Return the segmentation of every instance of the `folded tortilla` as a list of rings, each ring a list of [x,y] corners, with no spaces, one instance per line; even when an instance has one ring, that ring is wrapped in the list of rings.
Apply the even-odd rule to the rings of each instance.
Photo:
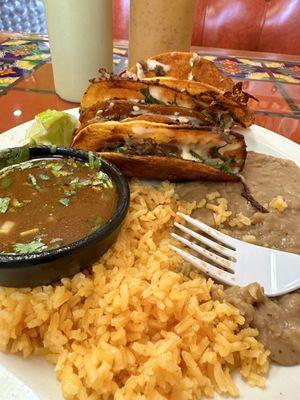
[[[167,105],[158,104],[136,103],[136,101],[130,100],[115,100],[115,99],[96,103],[81,112],[80,117],[81,127],[82,127],[90,123],[110,121],[110,120],[121,121],[128,121],[141,120],[164,123],[170,125],[183,123],[193,127],[208,126],[215,126],[217,125],[215,121],[205,113],[191,109],[174,105],[166,106]]]
[[[193,128],[184,124],[174,125],[147,121],[135,120],[121,122],[117,121],[97,122],[91,123],[80,129],[74,138],[72,146],[79,149],[99,152],[102,157],[118,166],[125,175],[132,177],[158,179],[167,179],[173,181],[181,181],[203,179],[211,180],[232,181],[239,179],[238,174],[244,166],[246,155],[246,146],[243,136],[232,131],[226,135],[221,131],[211,127]]]
[[[225,112],[230,114],[234,123],[238,123],[245,127],[250,126],[254,120],[254,114],[248,109],[247,104],[249,96],[242,91],[241,85],[235,85],[230,93],[204,83],[191,81],[182,81],[172,78],[163,77],[153,78],[148,78],[142,81],[135,81],[129,78],[124,78],[112,76],[103,76],[98,80],[92,81],[83,97],[81,104],[81,115],[88,108],[94,105],[98,102],[104,102],[110,100],[124,100],[133,101],[138,103],[157,104],[168,106],[173,105],[190,109],[197,111],[205,112],[211,119],[222,126],[219,116]]]
[[[190,80],[202,82],[223,90],[228,91],[232,90],[234,84],[232,80],[224,75],[212,62],[203,58],[196,53],[184,52],[170,52],[157,55],[149,58],[138,63],[129,69],[127,75],[132,76],[133,73],[135,75],[140,79],[155,77],[171,77],[180,80]]]

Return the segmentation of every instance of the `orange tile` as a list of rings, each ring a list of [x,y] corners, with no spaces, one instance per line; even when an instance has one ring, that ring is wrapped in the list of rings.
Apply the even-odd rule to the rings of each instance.
[[[252,100],[249,101],[249,105],[252,109],[257,110],[278,113],[290,113],[292,112],[288,104],[281,94],[279,90],[275,84],[271,82],[251,81],[244,81],[243,90],[255,96],[259,101],[259,102]]]
[[[0,96],[0,105],[1,115],[6,117],[0,119],[0,133],[1,133],[13,127],[29,120],[33,119],[36,114],[49,108],[52,109],[63,110],[79,106],[79,104],[65,101],[61,99],[55,94],[48,94],[32,92],[22,91],[12,89],[7,94]]]
[[[300,108],[300,83],[299,85],[289,84],[281,84],[287,93],[289,97],[293,100],[296,105]]]
[[[20,88],[27,89],[42,90],[55,91],[54,84],[52,67],[51,63],[46,63],[40,67],[32,74],[26,76],[18,82],[15,87]]]
[[[280,134],[300,144],[300,119],[291,118],[285,117],[273,117],[266,115],[261,115],[259,114],[255,116],[255,123],[264,127],[270,130]]]

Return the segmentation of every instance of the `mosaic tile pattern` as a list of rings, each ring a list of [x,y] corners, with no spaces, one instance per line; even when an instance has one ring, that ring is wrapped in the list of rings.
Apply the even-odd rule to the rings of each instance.
[[[278,81],[286,83],[294,83],[299,84],[300,82],[300,62],[299,64],[293,63],[265,62],[264,64],[267,68],[270,74]]]
[[[250,80],[259,80],[272,81],[274,80],[285,83],[300,83],[300,64],[268,61],[260,60],[253,60],[237,57],[227,57],[205,56],[203,57],[214,62],[218,68],[225,72],[225,74],[233,78],[247,79]]]
[[[293,63],[289,63],[249,59],[240,57],[229,57],[208,55],[203,57],[214,62],[219,69],[236,81],[244,80],[244,89],[258,94],[261,100],[258,104],[254,104],[254,109],[258,112],[275,113],[280,111],[286,115],[291,114],[300,115],[300,107],[297,106],[297,100],[293,100],[292,91],[283,89],[284,84],[290,84],[295,87],[300,83],[300,65]],[[39,40],[30,37],[28,40],[16,39],[7,40],[0,44],[0,95],[16,84],[22,77],[27,77],[43,64],[50,62],[50,54],[49,43],[44,40]],[[127,57],[128,55],[127,48],[121,47],[114,47],[114,72],[119,73],[127,68],[128,64]],[[24,79],[17,84],[16,88],[26,88],[27,82]],[[28,90],[37,90],[36,87],[29,86]],[[40,91],[46,88],[39,88]]]
[[[113,50],[113,54],[114,72],[117,74],[127,69],[128,63],[127,56],[128,58],[128,53],[127,49],[123,48],[115,48],[114,46]]]
[[[264,80],[269,81],[273,79],[268,73],[264,67],[263,62],[258,60],[251,60],[242,58],[232,57],[225,57],[207,56],[203,57],[214,62],[217,67],[230,77],[239,79],[243,79]]]
[[[35,60],[44,61],[50,60],[50,54],[49,43],[44,41],[37,41],[15,40],[4,41],[0,46],[0,58],[19,59]]]
[[[5,118],[1,118],[0,125],[0,133],[14,126],[33,118],[39,112],[48,108],[61,110],[78,106],[78,104],[65,101],[58,97],[55,92],[52,67],[48,42],[45,37],[36,34],[18,36],[12,35],[7,41],[7,35],[0,36],[0,109]],[[236,82],[243,81],[243,88],[258,98],[259,102],[252,101],[251,105],[256,115],[256,123],[290,138],[300,144],[300,63],[268,61],[264,60],[248,59],[244,57],[206,55],[205,57],[215,63],[219,69],[229,76]],[[118,73],[127,69],[127,48],[117,46],[114,50],[114,73]]]
[[[236,79],[266,81],[273,81],[296,84],[300,83],[300,65],[291,63],[276,62],[272,61],[255,60],[239,57],[223,57],[206,55],[205,58],[214,62],[219,69],[229,76]],[[25,40],[14,39],[7,40],[0,45],[0,59],[5,60],[20,60],[35,61],[41,63],[34,67],[50,61],[50,51],[48,42],[39,40]],[[114,48],[114,69],[117,74],[127,68],[127,48]],[[22,76],[22,68],[25,74],[30,69],[30,65],[25,66],[21,66],[21,70],[17,70],[21,65],[13,65],[17,76]],[[0,74],[3,78],[3,65],[1,68]]]
[[[39,61],[29,60],[23,59],[25,60],[1,59],[0,57],[0,88],[7,90],[11,85],[15,84],[17,80],[30,73],[35,69],[41,64]]]
[[[41,65],[45,62],[51,61],[50,49],[49,48],[49,43],[45,41],[11,39],[13,40],[7,40],[0,44],[0,86],[2,89],[0,95],[11,86],[15,84],[17,80],[27,74]],[[114,48],[114,69],[115,73],[119,73],[127,68],[127,49],[118,48]]]

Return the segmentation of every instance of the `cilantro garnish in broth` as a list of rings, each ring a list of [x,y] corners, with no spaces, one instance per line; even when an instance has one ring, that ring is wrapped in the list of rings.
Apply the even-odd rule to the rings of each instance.
[[[40,179],[45,180],[49,180],[50,178],[48,175],[44,174],[39,174]]]
[[[18,254],[25,254],[38,253],[43,251],[47,249],[47,246],[40,240],[34,240],[34,241],[27,243],[15,243],[13,247],[14,247],[14,252]]]
[[[33,162],[29,161],[21,163],[18,165],[21,170],[24,170],[29,168],[33,166]]]
[[[9,188],[7,187],[11,186],[12,182],[12,178],[10,176],[6,176],[2,179],[1,186],[3,188]]]
[[[1,196],[0,201],[0,254],[23,254],[38,253],[42,251],[55,249],[77,241],[90,234],[94,227],[106,222],[111,218],[116,209],[118,200],[118,192],[111,178],[101,170],[101,158],[92,152],[89,159],[90,163],[85,163],[72,158],[49,158],[29,160],[17,165],[7,166],[0,177]]]
[[[28,175],[28,182],[34,186],[38,185],[37,184],[37,181],[34,175],[30,173]]]
[[[91,168],[98,169],[101,167],[101,158],[92,152],[90,151],[89,150],[88,155],[89,165]]]
[[[60,200],[59,198],[59,203],[66,207],[69,206],[70,202],[71,201],[67,198],[61,198]]]
[[[2,197],[4,198],[0,198],[0,213],[4,214],[5,213],[6,213],[9,207],[9,206],[11,199],[8,197]]]

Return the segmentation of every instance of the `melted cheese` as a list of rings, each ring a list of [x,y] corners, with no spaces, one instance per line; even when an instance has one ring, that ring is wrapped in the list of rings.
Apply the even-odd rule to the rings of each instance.
[[[143,68],[141,64],[140,63],[136,63],[137,73],[138,80],[139,79],[141,80],[145,78],[145,76]]]
[[[164,91],[161,87],[157,86],[151,86],[150,88],[149,86],[149,91],[150,95],[156,99],[165,103],[166,104],[170,103],[169,102],[169,101],[165,96],[164,98],[163,91]]]
[[[194,65],[194,64],[200,61],[200,57],[197,53],[193,52],[191,57],[190,58],[189,62],[191,69]]]
[[[208,159],[208,148],[202,145],[179,144],[178,146],[182,152],[181,157],[186,160],[190,160],[200,162],[204,162],[199,159],[199,158],[194,156],[191,154],[191,150],[198,154],[200,158],[204,160]]]
[[[133,126],[132,128],[132,132],[139,136],[144,136],[151,133],[155,133],[156,130],[152,128],[146,128],[142,126]]]
[[[162,67],[163,71],[166,73],[170,71],[171,67],[168,65],[163,64],[157,61],[158,60],[148,59],[147,62],[147,67],[148,71],[152,71],[156,69],[158,66]]]
[[[194,80],[194,76],[191,70],[188,75],[188,80]]]

